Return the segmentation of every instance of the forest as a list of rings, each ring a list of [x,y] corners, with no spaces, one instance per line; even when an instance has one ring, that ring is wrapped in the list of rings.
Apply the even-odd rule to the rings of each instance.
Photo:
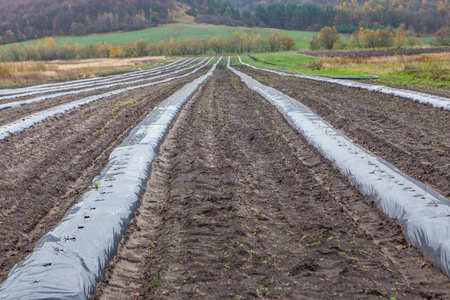
[[[432,34],[441,28],[449,26],[450,12],[448,0],[370,0],[366,1],[350,0],[317,2],[311,1],[283,1],[275,3],[271,1],[209,0],[182,0],[190,7],[186,13],[195,17],[195,22],[223,25],[252,27],[256,26],[280,29],[318,31],[325,26],[336,27],[340,33],[352,33],[362,27],[373,29],[397,28],[401,26],[422,35]],[[81,35],[96,33],[137,30],[167,23],[177,22],[172,13],[175,8],[175,0],[26,0],[2,0],[0,4],[0,45],[48,36]]]
[[[336,27],[340,33],[352,33],[362,27],[373,29],[397,28],[402,25],[407,28],[423,35],[434,33],[441,28],[450,25],[450,8],[447,0],[444,4],[443,0],[372,0],[364,1],[350,0],[334,1],[335,5],[330,0],[326,6],[321,0],[320,5],[310,0],[308,4],[303,1],[281,1],[286,3],[277,3],[269,1],[248,1],[246,6],[242,6],[244,1],[221,1],[208,0],[207,5],[203,4],[206,0],[185,0],[193,9],[197,22],[251,27],[256,26],[292,30],[304,30],[317,31],[326,26]],[[234,3],[243,9],[234,8],[233,3]],[[202,2],[203,6],[199,6],[197,2]]]
[[[0,44],[4,44],[48,36],[69,35],[85,35],[91,33],[100,33],[124,30],[136,30],[158,25],[164,23],[173,22],[170,18],[170,12],[173,7],[173,0],[54,0],[2,0],[0,4]]]

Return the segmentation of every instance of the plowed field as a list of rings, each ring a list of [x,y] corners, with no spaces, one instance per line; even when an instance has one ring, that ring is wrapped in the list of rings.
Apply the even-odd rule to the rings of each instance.
[[[192,77],[99,100],[91,104],[48,119],[19,134],[13,134],[0,142],[0,280],[4,280],[12,267],[32,251],[37,241],[61,220],[66,211],[71,207],[92,184],[93,178],[99,174],[106,164],[110,153],[146,115],[163,100],[194,78],[201,74]],[[0,124],[4,124],[4,120],[11,120],[26,116],[30,113],[48,108],[50,104],[46,102],[40,102],[35,104],[23,106],[13,109],[0,111]],[[69,100],[64,98],[58,100],[64,102]]]
[[[264,298],[297,299],[339,298],[373,298],[378,297],[402,299],[448,298],[449,279],[423,260],[421,253],[407,245],[396,222],[388,219],[367,199],[359,194],[327,161],[284,121],[280,114],[258,95],[247,89],[230,71],[221,66],[187,106],[162,146],[160,155],[153,169],[141,207],[127,238],[122,244],[118,256],[110,266],[106,281],[100,284],[96,298],[105,299],[119,298],[168,299],[241,299]],[[279,82],[275,75],[268,75],[267,81]]]
[[[299,299],[375,299],[450,299],[450,280],[426,261],[418,250],[408,245],[397,222],[386,217],[370,200],[363,196],[314,148],[284,120],[283,116],[262,97],[248,89],[222,62],[180,113],[161,146],[138,210],[125,238],[121,242],[117,255],[107,269],[105,281],[98,284],[92,299],[250,299],[258,298]],[[0,281],[4,280],[12,267],[30,253],[39,238],[59,222],[65,213],[92,184],[92,180],[104,168],[109,154],[156,105],[187,83],[207,71],[203,70],[187,78],[103,99],[48,119],[20,133],[13,134],[0,142]],[[324,119],[359,143],[415,178],[429,185],[448,198],[450,187],[449,126],[450,112],[397,97],[313,81],[282,77],[236,65],[239,69],[266,85],[271,86],[307,105]],[[55,104],[41,103],[29,108],[25,106],[14,109],[15,118],[0,110],[0,120],[15,119]]]

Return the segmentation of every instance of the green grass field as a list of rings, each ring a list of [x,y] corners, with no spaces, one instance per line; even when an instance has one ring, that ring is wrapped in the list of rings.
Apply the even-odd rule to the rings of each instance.
[[[347,76],[355,76],[376,75],[381,77],[376,81],[381,84],[404,86],[409,86],[417,88],[438,89],[450,90],[450,61],[447,55],[441,54],[436,61],[402,61],[408,58],[398,59],[387,58],[376,62],[371,62],[356,64],[346,64],[331,66],[322,65],[318,62],[321,58],[314,57],[298,54],[294,52],[286,52],[284,53],[273,53],[251,54],[258,62],[246,55],[241,56],[243,62],[262,68],[273,69],[281,69],[285,71],[299,74],[318,75]]]
[[[190,38],[195,39],[207,40],[220,34],[224,37],[230,37],[240,28],[227,26],[221,26],[202,24],[179,24],[168,26],[156,27],[138,31],[103,34],[74,37],[56,37],[55,39],[58,44],[78,45],[85,45],[106,42],[104,43],[122,45],[128,42],[133,42],[142,39],[150,43],[164,41],[169,41],[172,36],[176,42]],[[313,35],[318,33],[312,32],[278,30],[280,34],[288,34],[292,36],[297,43],[298,47],[302,46],[304,36],[309,40]],[[245,28],[246,34],[259,34],[263,37],[267,37],[273,29],[257,28]],[[22,42],[21,45],[36,45],[40,42],[44,43],[44,39],[37,39],[30,41]]]
[[[255,53],[249,54],[259,61],[255,61],[247,56],[241,56],[244,62],[249,63],[258,67],[269,68],[267,67],[276,68],[286,68],[290,70],[296,70],[300,68],[304,68],[304,66],[312,63],[319,58],[305,55],[300,55],[294,52],[283,52],[279,53]]]
[[[76,44],[83,45],[103,43],[122,45],[128,42],[135,42],[142,39],[149,43],[156,42],[169,41],[172,36],[176,42],[190,38],[195,39],[207,40],[220,34],[224,37],[231,37],[240,28],[227,26],[219,26],[207,24],[175,24],[141,30],[139,31],[110,33],[104,34],[96,34],[85,36],[55,37],[56,42],[61,45],[74,45]],[[304,42],[305,36],[308,41],[319,32],[278,30],[279,34],[288,34],[292,36],[296,42],[298,49],[305,49]],[[267,37],[274,29],[260,28],[244,28],[247,34],[254,34],[255,36],[259,34],[263,37]],[[25,46],[28,45],[36,45],[40,42],[44,43],[44,38],[18,43]],[[435,39],[429,38],[421,38],[421,44],[429,44]],[[343,39],[349,39],[349,35],[344,35]],[[0,48],[7,47],[10,45],[2,45]]]

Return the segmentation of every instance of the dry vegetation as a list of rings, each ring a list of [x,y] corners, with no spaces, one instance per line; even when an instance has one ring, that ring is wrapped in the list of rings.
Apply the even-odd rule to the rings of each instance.
[[[327,68],[332,67],[341,67],[352,68],[352,66],[359,65],[358,69],[369,74],[381,74],[381,75],[412,70],[419,73],[431,73],[436,75],[435,80],[446,81],[450,80],[450,52],[440,53],[424,54],[407,56],[403,55],[395,56],[371,57],[368,58],[360,57],[351,58],[347,57],[338,57],[315,61],[315,63]]]
[[[158,57],[119,58],[99,59],[73,60],[58,60],[46,62],[39,61],[3,63],[0,63],[0,85],[18,84],[68,78],[95,76],[94,74],[117,71],[124,69],[135,69],[142,65],[164,59],[165,57],[162,56]]]
[[[353,58],[349,57],[342,57],[328,58],[323,61],[323,66],[353,65],[366,64],[382,64],[386,63],[395,64],[399,63],[403,64],[410,63],[437,62],[441,62],[450,61],[450,52],[445,53],[439,53],[423,54],[407,56],[403,55],[395,56],[369,57],[368,58],[362,57],[357,57]]]
[[[174,4],[173,2],[174,8],[172,11],[172,18],[176,20],[181,23],[188,24],[195,24],[195,17],[186,14],[186,11],[190,9],[190,8],[187,4],[179,2],[175,2]]]

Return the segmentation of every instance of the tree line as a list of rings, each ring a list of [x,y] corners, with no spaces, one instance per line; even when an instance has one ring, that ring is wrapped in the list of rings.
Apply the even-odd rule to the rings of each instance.
[[[123,30],[137,30],[175,21],[173,15],[177,1],[185,2],[191,8],[186,12],[195,17],[196,22],[223,25],[252,27],[256,26],[292,30],[318,31],[325,26],[334,27],[341,33],[351,33],[362,27],[377,30],[389,27],[397,28],[403,25],[420,34],[429,34],[450,25],[450,4],[448,0],[368,0],[363,2],[355,0],[321,0],[320,5],[315,3],[301,4],[302,0],[281,1],[282,3],[268,0],[264,1],[251,0],[199,0],[1,0],[0,5],[0,45],[48,36],[67,35],[84,35],[92,33],[113,32]]]
[[[136,30],[156,26],[162,23],[173,22],[171,15],[174,5],[174,0],[78,0],[1,0],[0,5],[0,45],[48,36],[67,35],[85,35],[91,33],[97,33],[112,32],[122,30]]]
[[[362,27],[376,30],[390,27],[397,28],[403,24],[408,28],[412,28],[420,34],[427,34],[434,33],[441,28],[450,25],[450,5],[448,1],[438,0],[392,0],[388,1],[382,0],[372,0],[364,1],[362,5],[356,0],[344,0],[333,6],[329,5],[285,3],[271,3],[265,0],[263,4],[255,4],[262,1],[251,1],[250,7],[255,7],[252,11],[246,7],[241,10],[233,7],[229,0],[222,1],[216,0],[183,0],[193,7],[189,12],[196,17],[196,21],[200,22],[236,26],[244,26],[251,27],[255,26],[281,29],[318,31],[325,26],[336,27],[340,33],[351,33]]]
[[[272,31],[266,39],[258,35],[247,34],[242,27],[230,37],[222,37],[220,34],[208,40],[196,40],[188,39],[176,42],[173,37],[167,42],[156,42],[148,44],[146,41],[142,40],[135,42],[129,42],[122,45],[113,45],[106,43],[89,44],[85,46],[81,45],[59,45],[53,38],[49,37],[45,38],[44,43],[39,42],[36,46],[32,45],[23,46],[19,44],[15,44],[5,48],[0,53],[0,60],[9,62],[16,61],[25,61],[30,60],[39,61],[44,60],[67,59],[107,58],[122,57],[136,57],[152,55],[154,56],[171,55],[203,55],[209,53],[213,53],[217,54],[228,53],[261,52],[273,52],[283,50],[291,50],[296,49],[296,44],[294,40],[291,36],[286,34],[281,35],[276,31]]]
[[[412,28],[406,29],[404,25],[402,25],[395,30],[391,28],[374,30],[374,29],[361,28],[355,31],[348,40],[342,38],[336,27],[332,27],[326,26],[320,30],[319,34],[313,37],[308,41],[305,37],[303,44],[311,50],[327,49],[326,50],[338,49],[372,48],[392,47],[396,46],[400,48],[404,46],[414,46],[418,45],[420,41]],[[450,46],[450,27],[443,27],[436,32],[436,40],[434,41],[434,45],[439,46]]]

